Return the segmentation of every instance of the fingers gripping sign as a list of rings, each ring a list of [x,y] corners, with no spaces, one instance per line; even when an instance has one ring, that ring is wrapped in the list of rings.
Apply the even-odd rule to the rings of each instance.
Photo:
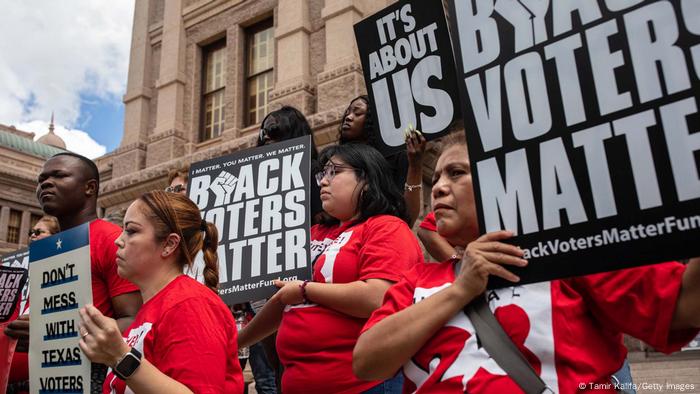
[[[81,321],[79,326],[81,338],[79,345],[84,354],[93,362],[99,363],[114,367],[119,360],[130,350],[130,347],[125,343],[115,320],[105,316],[97,309],[92,305],[89,304],[79,310]]]
[[[238,180],[235,176],[230,173],[226,171],[221,171],[211,184],[210,189],[215,193],[216,198],[214,206],[220,206],[229,201],[235,189]]]
[[[494,275],[512,282],[518,282],[521,278],[506,269],[503,265],[510,265],[523,268],[529,262],[522,258],[524,253],[519,247],[500,242],[513,236],[511,231],[495,231],[483,235],[468,245],[461,260],[462,264],[460,271],[454,283],[472,294],[482,294],[486,289],[489,275]]]

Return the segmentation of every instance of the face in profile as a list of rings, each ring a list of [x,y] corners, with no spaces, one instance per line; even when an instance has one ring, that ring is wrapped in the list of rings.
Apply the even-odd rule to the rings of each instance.
[[[350,105],[345,112],[341,129],[342,138],[347,141],[360,141],[367,138],[364,128],[365,124],[366,116],[368,109],[367,103],[361,99],[355,99]]]
[[[157,268],[162,256],[164,243],[157,240],[154,226],[145,212],[149,209],[146,204],[138,199],[130,205],[125,214],[123,231],[120,236],[115,242],[118,248],[117,253],[117,271],[119,276],[130,280],[136,283],[139,279],[151,277]]]
[[[342,222],[348,221],[358,215],[358,206],[359,196],[365,183],[357,177],[355,170],[338,156],[333,156],[326,164],[321,172],[317,177],[320,188],[320,197],[323,209],[326,213]]]
[[[460,246],[464,247],[479,236],[478,225],[472,185],[472,178],[466,145],[455,145],[446,149],[438,159],[432,179],[433,184],[432,193],[432,208],[435,214],[438,232],[454,246]]]

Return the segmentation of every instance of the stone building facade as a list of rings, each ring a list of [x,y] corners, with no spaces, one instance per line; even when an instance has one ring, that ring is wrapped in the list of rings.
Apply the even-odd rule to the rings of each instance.
[[[0,254],[13,251],[22,246],[26,246],[29,238],[28,232],[43,214],[36,197],[36,186],[37,176],[41,169],[45,160],[55,154],[64,150],[65,145],[61,139],[53,133],[53,125],[50,132],[37,141],[33,141],[36,134],[19,130],[14,127],[0,124]]]
[[[119,148],[96,160],[104,181],[99,203],[105,214],[122,209],[143,192],[164,187],[169,169],[254,146],[261,119],[268,112],[286,104],[299,108],[307,117],[313,129],[317,146],[323,146],[336,140],[342,114],[349,101],[365,91],[352,25],[363,18],[386,6],[390,0],[136,0],[127,89],[124,99],[125,107],[124,134]]]

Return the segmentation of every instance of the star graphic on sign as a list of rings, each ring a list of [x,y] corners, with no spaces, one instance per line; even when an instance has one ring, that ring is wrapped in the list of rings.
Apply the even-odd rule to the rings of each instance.
[[[62,245],[62,240],[59,238],[56,243],[56,247],[57,249],[61,249]]]

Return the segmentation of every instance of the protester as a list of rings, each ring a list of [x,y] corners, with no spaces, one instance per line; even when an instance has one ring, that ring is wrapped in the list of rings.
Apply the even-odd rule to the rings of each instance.
[[[29,239],[30,243],[34,241],[48,237],[59,232],[59,226],[58,221],[54,216],[45,215],[40,218],[29,232]]]
[[[407,130],[406,140],[408,151],[401,150],[385,157],[390,166],[390,177],[403,192],[409,216],[408,225],[412,226],[420,211],[420,193],[422,189],[422,158],[425,148],[426,141],[420,132],[416,133],[415,129]],[[353,99],[343,115],[339,131],[339,141],[341,145],[349,143],[362,143],[377,147],[377,139],[381,138],[380,131],[375,128],[373,115],[367,95],[362,95]]]
[[[94,163],[85,157],[69,152],[60,152],[45,162],[38,178],[37,197],[44,212],[57,218],[60,228],[64,231],[85,223],[90,223],[90,247],[93,303],[104,315],[115,318],[122,329],[128,327],[141,305],[141,296],[133,284],[117,275],[115,239],[120,235],[121,228],[97,218],[96,210],[99,187],[99,173]],[[5,334],[19,339],[18,345],[29,340],[29,320],[27,316],[10,323],[5,330]],[[99,373],[100,366],[94,363],[93,384],[101,385],[105,370]]]
[[[401,386],[396,381],[380,382],[362,382],[353,375],[351,367],[351,354],[360,329],[373,310],[380,305],[386,289],[400,277],[400,273],[415,264],[422,263],[422,256],[417,241],[406,224],[407,216],[400,192],[387,175],[388,165],[380,153],[370,146],[357,143],[327,147],[319,157],[324,169],[315,176],[321,188],[321,198],[324,210],[331,218],[327,224],[313,226],[311,231],[313,270],[313,281],[274,282],[280,289],[242,332],[239,338],[239,346],[245,346],[255,342],[278,329],[277,348],[285,369],[281,386],[285,393],[357,393],[372,389],[376,392],[396,392],[390,386]]]
[[[218,260],[217,255],[218,233],[214,224],[203,221],[195,204],[180,194],[153,191],[145,194],[131,204],[126,213],[123,232],[116,242],[119,275],[137,284],[145,303],[122,338],[118,324],[90,304],[81,309],[80,348],[91,361],[105,364],[111,367],[104,385],[104,393],[123,393],[127,392],[148,393],[241,393],[243,389],[242,373],[237,358],[236,331],[235,323],[228,308],[218,296]],[[206,266],[204,273],[206,286],[183,274],[183,266],[192,264],[195,254],[202,249]]]
[[[164,190],[167,192],[179,193],[187,196],[187,186],[189,174],[189,165],[186,165],[180,168],[170,170],[168,174],[168,187]]]
[[[696,335],[700,326],[700,259],[695,259],[687,266],[674,262],[501,289],[484,293],[489,276],[495,275],[515,283],[520,279],[503,266],[524,266],[523,250],[503,242],[513,235],[508,230],[479,235],[467,149],[462,135],[445,143],[446,148],[438,160],[433,178],[432,201],[439,233],[453,245],[467,248],[460,264],[456,258],[439,264],[423,264],[406,273],[403,279],[387,292],[383,306],[374,313],[364,328],[354,351],[354,371],[363,379],[381,379],[392,376],[402,365],[406,376],[404,392],[471,392],[520,392],[518,386],[487,353],[463,309],[471,301],[482,296],[504,330],[543,381],[555,392],[571,393],[597,385],[597,392],[616,392],[610,377],[621,366],[627,352],[621,341],[621,331],[637,337],[665,353],[676,350]]]
[[[271,112],[263,119],[257,143],[258,147],[288,140],[304,136],[311,135],[311,167],[314,172],[318,167],[318,153],[313,136],[313,132],[304,115],[298,110],[291,106],[284,106],[279,109]],[[317,223],[320,218],[319,214],[322,212],[318,186],[313,182],[311,182],[311,216],[313,223]]]
[[[25,342],[25,346],[19,346],[15,348],[9,373],[8,382],[7,393],[12,394],[27,393],[29,390],[29,385],[28,356]],[[59,227],[57,219],[53,216],[45,215],[40,218],[29,232],[29,243],[45,238],[59,232]],[[18,320],[28,320],[29,302],[28,303],[29,282],[27,282],[22,290],[19,302]]]

